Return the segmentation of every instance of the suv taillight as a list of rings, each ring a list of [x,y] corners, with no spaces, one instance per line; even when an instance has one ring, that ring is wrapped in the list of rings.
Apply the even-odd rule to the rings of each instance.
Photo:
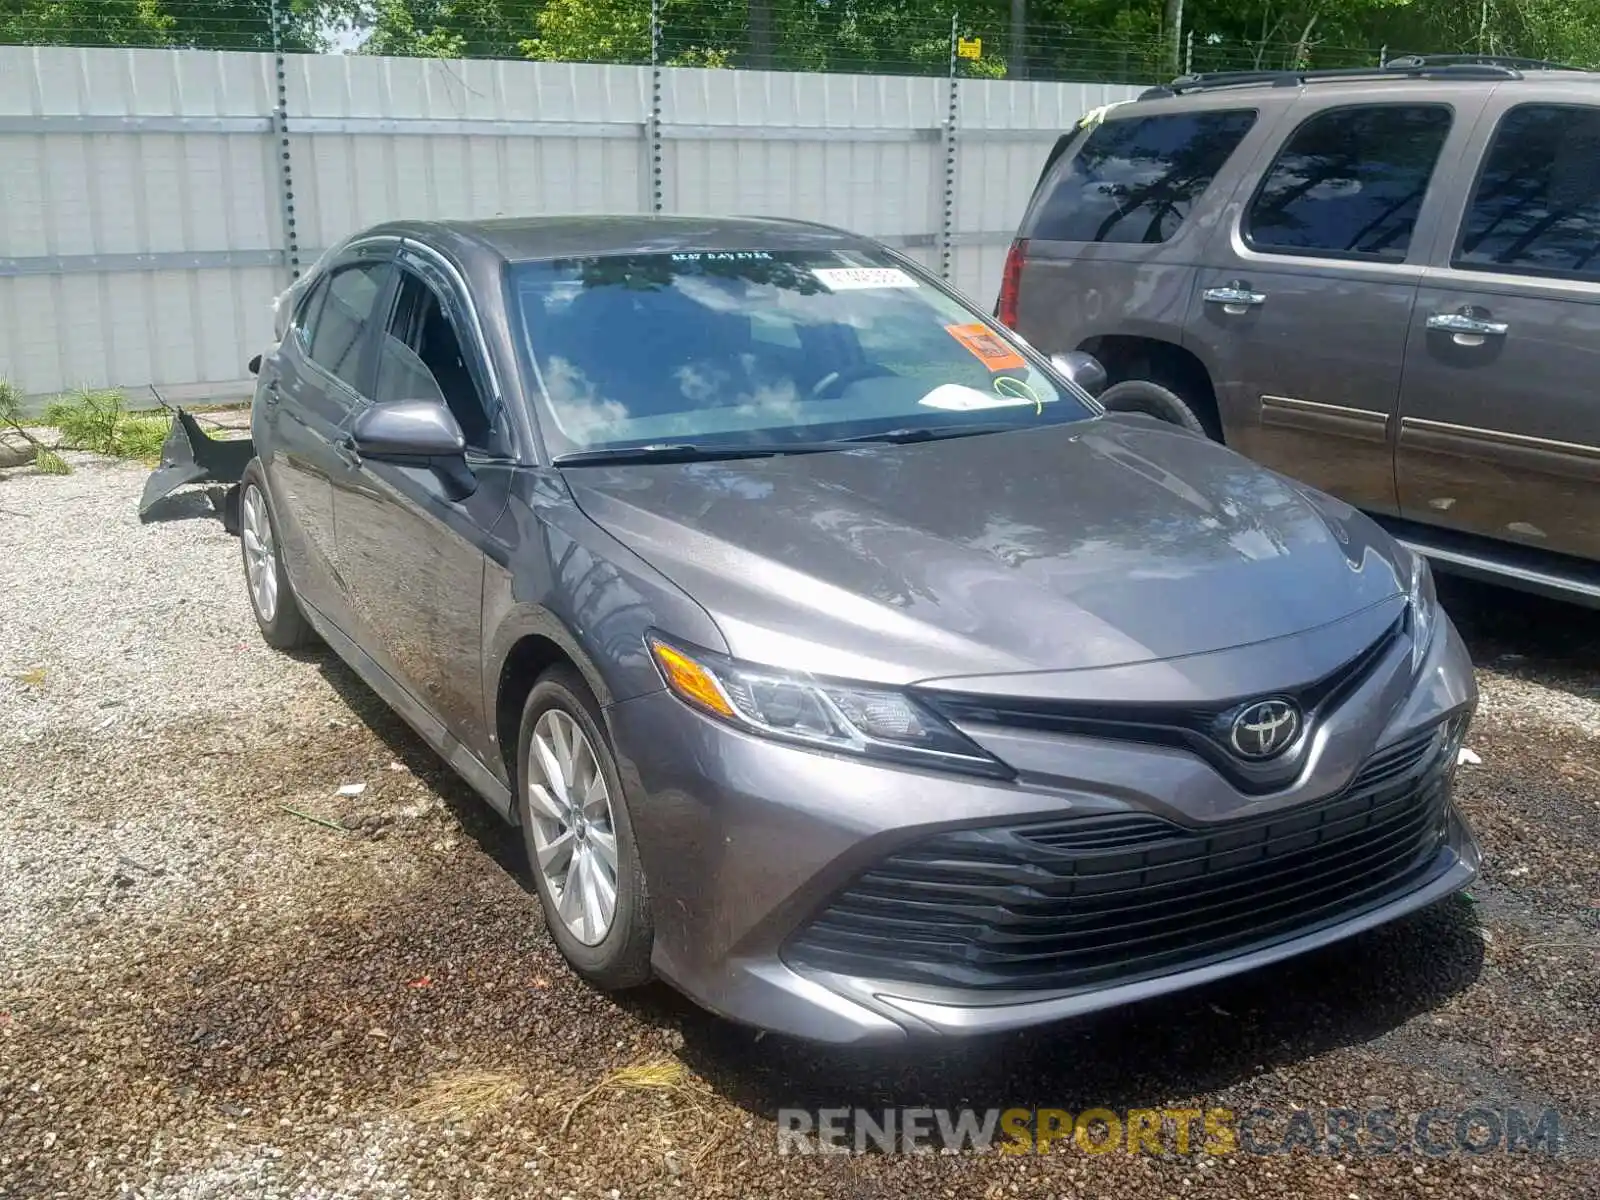
[[[1011,245],[1006,256],[995,315],[1000,323],[1010,329],[1015,329],[1017,325],[1021,275],[1026,255],[1027,243],[1026,239],[1017,239]]]

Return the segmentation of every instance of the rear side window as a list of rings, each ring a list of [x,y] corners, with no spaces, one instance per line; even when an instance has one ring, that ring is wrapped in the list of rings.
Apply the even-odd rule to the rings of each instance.
[[[1288,139],[1261,186],[1245,218],[1248,244],[1259,251],[1394,260],[1405,258],[1420,208],[1453,117],[1449,108],[1438,105],[1377,105],[1334,108],[1307,119]]]
[[[1553,105],[1525,105],[1512,109],[1501,121],[1487,155],[1463,227],[1454,263],[1457,267],[1600,279],[1600,108]]]
[[[312,325],[309,355],[315,363],[358,390],[359,346],[363,329],[372,314],[388,265],[381,263],[366,263],[345,268],[332,275],[324,291],[326,295]]]
[[[1045,197],[1029,232],[1030,238],[1065,241],[1132,243],[1159,243],[1170,239],[1257,119],[1255,110],[1223,110],[1104,121],[1090,133],[1076,155],[1062,160],[1046,185]]]

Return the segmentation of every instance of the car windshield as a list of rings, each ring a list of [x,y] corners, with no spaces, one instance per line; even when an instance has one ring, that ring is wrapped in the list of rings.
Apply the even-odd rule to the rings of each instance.
[[[1089,397],[1046,376],[1033,354],[1000,337],[978,314],[882,254],[848,249],[803,252],[749,251],[639,254],[516,264],[510,277],[539,385],[542,427],[552,455],[657,444],[730,449],[939,431],[1049,424],[1082,419],[1098,411]]]

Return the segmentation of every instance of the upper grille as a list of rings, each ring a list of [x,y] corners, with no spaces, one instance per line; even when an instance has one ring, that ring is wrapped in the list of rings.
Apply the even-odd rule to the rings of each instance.
[[[908,847],[864,873],[789,944],[788,957],[796,964],[878,979],[982,989],[1071,989],[1131,980],[1194,966],[1318,928],[1381,902],[1429,873],[1444,828],[1449,775],[1431,730],[1377,754],[1339,796],[1267,816],[1194,831],[1149,813],[1097,816],[1040,824],[950,831]]]
[[[1267,697],[1236,697],[1206,705],[1083,701],[990,696],[933,690],[919,691],[919,697],[957,724],[966,722],[1147,743],[1187,749],[1201,756],[1242,792],[1260,794],[1280,789],[1298,774],[1317,717],[1337,706],[1370,675],[1404,632],[1406,618],[1402,614],[1373,644],[1338,668],[1308,685],[1276,691],[1270,695],[1292,701],[1303,713],[1301,738],[1288,752],[1265,762],[1246,762],[1226,747],[1229,716],[1243,703]]]

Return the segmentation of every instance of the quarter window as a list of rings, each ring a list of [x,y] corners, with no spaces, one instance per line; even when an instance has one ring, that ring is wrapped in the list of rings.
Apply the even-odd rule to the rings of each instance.
[[[1060,161],[1046,185],[1045,198],[1029,233],[1030,238],[1065,241],[1131,243],[1161,243],[1171,238],[1257,119],[1254,110],[1223,110],[1104,121],[1090,133],[1077,153]]]
[[[1512,109],[1501,121],[1485,159],[1472,201],[1465,217],[1454,263],[1456,267],[1600,279],[1600,108],[1556,105],[1525,105]]]
[[[309,352],[311,360],[359,391],[360,344],[363,328],[372,315],[387,265],[382,263],[364,263],[341,269],[331,276],[325,288],[326,298],[314,314]]]
[[[1264,180],[1246,216],[1246,231],[1249,244],[1259,251],[1400,261],[1405,258],[1420,209],[1453,117],[1449,109],[1435,104],[1334,107],[1307,120],[1289,138]]]

